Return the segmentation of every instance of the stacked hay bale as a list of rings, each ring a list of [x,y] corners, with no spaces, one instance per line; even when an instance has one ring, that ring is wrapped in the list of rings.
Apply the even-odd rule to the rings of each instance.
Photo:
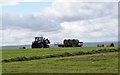
[[[65,39],[63,42],[66,48],[67,47],[75,47],[79,44],[79,40],[75,39]]]

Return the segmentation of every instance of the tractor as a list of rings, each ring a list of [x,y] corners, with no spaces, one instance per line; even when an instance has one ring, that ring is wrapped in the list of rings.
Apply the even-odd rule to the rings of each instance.
[[[34,48],[49,48],[50,41],[49,40],[44,38],[45,37],[35,37],[35,41],[33,41],[31,47]]]

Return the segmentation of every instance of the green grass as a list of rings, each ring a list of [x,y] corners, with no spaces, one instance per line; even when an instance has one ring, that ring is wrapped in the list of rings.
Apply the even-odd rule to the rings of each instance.
[[[52,54],[57,54],[66,52],[70,52],[83,51],[88,51],[100,49],[107,48],[107,49],[110,48],[114,48],[114,47],[76,47],[74,48],[45,48],[31,49],[20,49],[6,50],[2,50],[2,59],[7,59],[16,57],[29,56],[27,57],[34,56],[40,56]],[[118,47],[115,47],[115,49],[116,48]]]
[[[107,53],[93,54],[89,55],[73,56],[65,57],[44,59],[38,60],[25,61],[19,62],[14,62],[2,63],[3,67],[3,73],[118,73],[118,58],[115,56],[119,54],[116,52],[110,52],[112,53]],[[25,56],[32,56],[41,55],[56,54],[65,52],[69,52],[84,51],[89,51],[94,49],[95,50],[103,48],[104,47],[83,47],[79,48],[52,48],[44,49],[46,48],[40,49],[31,49],[9,50],[3,50],[2,53],[3,59],[7,59],[12,57]],[[94,60],[92,59],[95,58]],[[107,48],[109,48],[108,46]],[[117,48],[116,46],[115,48]]]
[[[20,72],[25,73],[117,73],[118,71],[118,60],[117,58],[104,60],[94,61],[76,61],[78,62],[74,61],[64,61],[60,60],[64,58],[62,58],[53,58],[49,59],[35,60],[30,61],[18,62],[7,63],[3,63],[3,73],[8,73],[12,72],[17,73],[22,73]],[[92,56],[101,56],[101,54],[96,54],[92,55],[79,56],[69,57],[63,57],[67,59],[67,58],[71,59],[69,58],[84,58]],[[112,56],[114,54],[118,54],[116,53],[111,53],[109,54],[108,55],[108,56]],[[104,55],[106,55],[105,53]]]

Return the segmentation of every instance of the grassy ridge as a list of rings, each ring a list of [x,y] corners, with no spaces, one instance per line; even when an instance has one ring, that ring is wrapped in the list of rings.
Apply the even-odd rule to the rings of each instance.
[[[112,53],[108,53],[92,54],[88,55],[72,56],[67,57],[51,58],[44,59],[38,60],[25,61],[21,62],[16,62],[2,63],[3,65],[3,73],[118,73],[118,52],[110,52]],[[1,59],[8,59],[14,57],[25,56],[29,57],[30,56],[34,56],[39,55],[44,56],[42,55],[56,54],[61,53],[68,52],[85,51],[83,52],[89,51],[101,49],[104,49],[105,47],[83,47],[79,48],[51,48],[33,49],[29,49],[9,50],[3,50],[2,55],[3,53],[3,58]],[[105,48],[107,49],[116,48],[118,47],[107,47]]]

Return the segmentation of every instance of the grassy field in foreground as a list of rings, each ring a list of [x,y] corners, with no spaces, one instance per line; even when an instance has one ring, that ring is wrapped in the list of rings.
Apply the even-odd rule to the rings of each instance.
[[[54,58],[50,58],[38,60],[25,61],[19,62],[13,62],[3,63],[3,73],[117,73],[118,71],[118,53],[116,52],[111,52],[109,53],[105,53],[86,55],[74,56],[64,57]],[[31,49],[9,50],[4,50],[2,51],[3,57],[2,59],[8,59],[13,57],[28,56],[34,56],[39,55],[39,56],[51,54],[56,54],[66,52],[86,51],[101,49],[103,49],[103,47],[83,47],[79,48],[53,48],[43,49],[45,48],[39,49]],[[106,47],[106,49],[109,49],[111,47]],[[113,48],[112,46],[111,48]],[[117,48],[116,46],[115,48]]]

